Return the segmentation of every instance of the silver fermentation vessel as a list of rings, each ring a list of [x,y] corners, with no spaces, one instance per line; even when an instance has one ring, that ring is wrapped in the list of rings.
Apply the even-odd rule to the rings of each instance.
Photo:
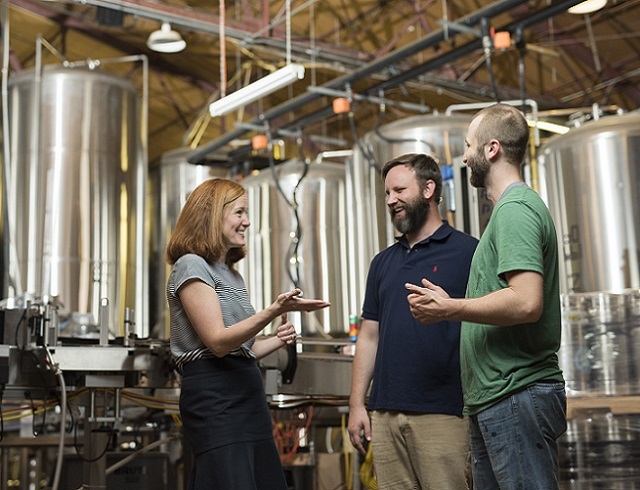
[[[144,189],[146,174],[146,157],[142,153],[139,97],[131,83],[120,77],[99,69],[45,66],[41,75],[32,70],[25,70],[9,79],[11,162],[4,162],[9,193],[7,197],[8,221],[4,223],[4,240],[10,239],[9,268],[4,271],[6,288],[2,297],[56,297],[61,306],[60,313],[63,318],[74,312],[91,314],[94,322],[98,322],[101,298],[109,298],[111,325],[121,323],[126,306],[142,311],[143,291],[136,292],[136,269],[145,266],[140,259],[144,245],[136,238],[136,227],[143,209],[136,201],[140,189]]]
[[[332,302],[330,307],[316,312],[303,314],[300,319],[296,313],[289,314],[295,324],[301,326],[301,333],[306,336],[327,336],[348,332],[349,313],[345,307],[348,288],[347,269],[347,242],[350,238],[346,226],[346,215],[351,212],[345,201],[345,166],[337,163],[310,163],[305,172],[305,164],[295,159],[276,166],[275,172],[268,168],[241,181],[248,193],[251,225],[247,235],[248,256],[238,264],[248,287],[252,304],[258,311],[269,305],[279,294],[299,286],[306,297],[323,299]]]
[[[149,196],[150,216],[149,229],[151,238],[149,258],[150,262],[149,275],[150,326],[151,336],[155,338],[169,338],[168,319],[168,309],[165,290],[170,268],[165,260],[165,249],[180,213],[188,196],[200,183],[213,178],[228,178],[229,170],[222,167],[189,164],[185,158],[194,150],[184,147],[164,153],[159,160],[150,166],[149,175]]]
[[[541,147],[538,158],[542,197],[547,203],[555,221],[558,235],[561,293],[604,291],[617,291],[640,286],[640,113],[635,112],[619,116],[609,116],[574,129],[564,135],[553,137]]]

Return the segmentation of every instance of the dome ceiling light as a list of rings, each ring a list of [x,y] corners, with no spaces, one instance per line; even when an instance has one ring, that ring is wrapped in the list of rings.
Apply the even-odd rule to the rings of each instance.
[[[153,51],[164,53],[176,53],[185,49],[186,43],[179,32],[172,30],[171,25],[167,22],[163,22],[160,29],[152,32],[147,39],[147,47]]]
[[[588,14],[599,10],[603,8],[606,4],[608,0],[587,0],[567,9],[568,12],[574,14]]]

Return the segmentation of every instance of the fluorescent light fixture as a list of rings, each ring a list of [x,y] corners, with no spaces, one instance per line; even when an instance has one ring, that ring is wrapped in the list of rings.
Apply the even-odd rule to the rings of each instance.
[[[150,34],[146,43],[148,48],[154,51],[164,53],[176,53],[185,49],[186,43],[181,36],[179,32],[172,30],[171,25],[167,22],[163,22],[160,29],[155,31]]]
[[[546,121],[539,121],[527,120],[529,127],[536,127],[541,130],[553,133],[560,134],[565,134],[570,131],[571,128],[563,125],[550,122]]]
[[[574,14],[588,14],[594,12],[603,8],[606,4],[608,0],[586,0],[568,9],[568,12]]]
[[[222,116],[232,111],[249,104],[274,92],[304,77],[305,70],[303,65],[297,64],[289,64],[284,67],[230,94],[210,104],[209,110],[212,117]]]

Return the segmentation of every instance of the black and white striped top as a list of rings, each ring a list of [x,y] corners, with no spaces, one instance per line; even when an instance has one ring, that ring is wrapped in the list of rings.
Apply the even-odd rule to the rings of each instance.
[[[206,347],[191,324],[178,295],[179,288],[191,279],[197,279],[214,288],[219,300],[222,312],[224,326],[228,327],[255,314],[255,310],[250,303],[247,291],[242,276],[236,271],[222,263],[208,264],[200,255],[188,254],[179,258],[173,266],[167,282],[166,293],[170,314],[170,348],[177,367],[180,371],[185,363],[198,359],[209,357],[213,357],[213,353]],[[250,339],[228,355],[251,357],[255,357],[252,347],[255,339]]]

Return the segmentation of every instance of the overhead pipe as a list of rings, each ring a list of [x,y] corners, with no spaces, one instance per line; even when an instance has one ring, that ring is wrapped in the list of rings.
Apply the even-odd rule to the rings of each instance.
[[[463,56],[467,55],[476,51],[483,47],[483,41],[479,38],[430,60],[422,64],[371,87],[364,93],[372,94],[392,88],[412,80],[427,72],[432,71]],[[531,15],[525,19],[514,22],[506,26],[500,28],[501,31],[506,30],[513,32],[522,32],[524,28],[529,27],[546,19],[565,11],[572,6],[580,2],[580,0],[565,0],[565,1],[542,10]],[[307,124],[320,118],[321,115],[332,108],[329,106],[303,118]],[[286,127],[304,127],[298,122],[294,121],[286,125]]]
[[[367,64],[361,68],[326,83],[322,87],[329,89],[342,89],[347,85],[365,78],[413,55],[445,40],[445,32],[442,28],[409,45],[392,52],[385,56]],[[321,93],[307,92],[267,111],[249,123],[260,124],[293,111],[323,97]],[[484,18],[490,18],[504,13],[510,9],[526,2],[528,0],[502,0],[491,4],[461,18],[457,23],[466,26],[476,25]],[[204,162],[208,154],[243,136],[249,131],[245,128],[237,128],[206,145],[187,156],[187,162],[194,164],[200,164]]]
[[[342,76],[321,86],[328,89],[341,89],[352,82],[360,80],[414,54],[443,41],[446,32],[441,29],[404,48],[399,49],[380,59],[370,63],[348,75]],[[368,89],[367,94],[374,94],[399,85],[416,78],[422,74],[440,67],[461,57],[482,48],[482,39],[477,39],[404,72]],[[564,0],[532,14],[521,20],[516,21],[499,29],[516,32],[554,16],[581,2],[581,0]],[[322,97],[319,93],[307,92],[265,112],[250,123],[261,124],[293,111]],[[460,19],[457,23],[466,26],[478,24],[485,18],[497,16],[518,5],[526,2],[526,0],[506,0],[501,2],[496,2]],[[245,128],[236,128],[187,156],[187,162],[194,164],[204,163],[208,154],[245,135],[249,130]],[[316,111],[316,115],[327,113],[330,107]]]
[[[482,39],[477,39],[462,46],[404,72],[381,83],[367,90],[367,93],[376,93],[380,90],[384,90],[395,87],[416,78],[422,74],[437,68],[458,58],[482,48]],[[565,0],[554,4],[530,15],[523,19],[510,24],[496,30],[515,32],[522,30],[565,11],[569,8],[581,2],[581,0]]]
[[[371,94],[391,88],[395,87],[416,78],[422,74],[436,69],[461,57],[469,54],[482,48],[483,44],[482,39],[477,39],[441,55],[418,66],[380,83],[372,87],[365,92]],[[564,2],[549,7],[529,16],[524,20],[517,21],[498,29],[516,32],[521,32],[526,28],[564,11],[575,4],[580,3],[580,0],[565,0]],[[329,114],[332,110],[331,106],[326,107],[306,116],[299,120],[291,122],[284,126],[287,128],[295,128],[299,129],[312,122],[322,118],[325,114]]]

